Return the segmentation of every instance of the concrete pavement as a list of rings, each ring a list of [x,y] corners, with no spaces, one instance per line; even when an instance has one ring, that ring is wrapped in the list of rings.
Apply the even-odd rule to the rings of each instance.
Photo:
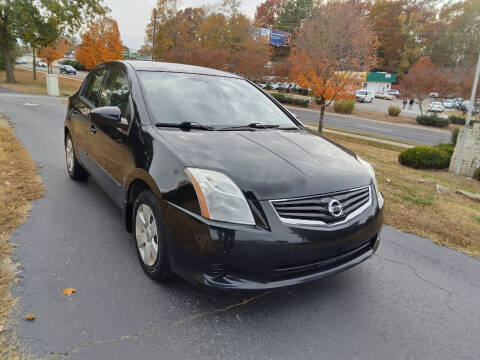
[[[29,149],[38,165],[47,191],[45,197],[36,202],[27,222],[15,232],[12,239],[18,246],[15,257],[21,264],[20,282],[14,292],[20,296],[20,314],[34,313],[37,319],[33,322],[19,321],[19,333],[23,345],[39,356],[71,360],[192,359],[458,359],[478,359],[480,331],[480,261],[417,236],[385,226],[378,254],[357,267],[337,276],[298,287],[265,293],[228,293],[195,288],[181,280],[174,280],[167,284],[153,283],[140,269],[131,237],[123,228],[119,211],[93,181],[77,183],[70,180],[65,170],[63,146],[63,121],[66,107],[56,98],[0,95],[0,111],[11,119],[20,141]],[[60,295],[64,287],[74,287],[78,291],[70,297]]]

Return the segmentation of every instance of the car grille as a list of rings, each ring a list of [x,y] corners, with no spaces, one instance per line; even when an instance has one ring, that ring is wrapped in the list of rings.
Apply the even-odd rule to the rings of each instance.
[[[364,187],[338,192],[307,197],[283,200],[272,200],[271,203],[281,221],[285,223],[302,225],[333,225],[347,221],[356,216],[362,212],[371,205],[371,189],[369,185]],[[342,212],[340,216],[335,216],[328,210],[328,204],[333,200],[337,200],[342,206]]]
[[[374,249],[374,244],[378,235],[375,235],[371,240],[361,245],[332,257],[313,260],[308,262],[288,263],[279,263],[275,268],[274,272],[268,281],[278,281],[291,279],[309,275],[326,271],[347,263]]]

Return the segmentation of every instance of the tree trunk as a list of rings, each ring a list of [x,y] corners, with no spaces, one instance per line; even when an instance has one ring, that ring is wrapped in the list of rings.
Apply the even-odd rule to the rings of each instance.
[[[37,79],[36,74],[36,51],[35,47],[31,48],[33,49],[33,65],[32,63],[33,69],[33,79],[35,80]]]
[[[422,117],[423,115],[423,110],[422,101],[423,100],[419,99],[419,106]]]
[[[16,81],[13,71],[13,66],[10,55],[8,44],[2,43],[1,46],[2,55],[6,73],[6,82],[9,83],[15,83]]]
[[[322,97],[320,100],[320,105],[321,105],[320,109],[320,113],[318,129],[318,133],[321,134],[323,133],[323,125],[325,109],[325,98]]]

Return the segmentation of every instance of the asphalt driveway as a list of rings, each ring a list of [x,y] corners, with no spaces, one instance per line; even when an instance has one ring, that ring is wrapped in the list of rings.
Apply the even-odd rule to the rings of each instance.
[[[385,227],[381,244],[377,255],[355,268],[334,277],[289,289],[260,293],[226,293],[193,287],[181,280],[174,280],[165,285],[155,283],[144,275],[138,262],[131,236],[124,230],[119,212],[93,181],[78,184],[70,180],[64,167],[63,134],[64,107],[59,99],[0,93],[0,112],[12,120],[18,137],[31,152],[38,165],[47,190],[45,197],[36,202],[28,220],[12,237],[17,246],[16,257],[21,264],[21,280],[15,291],[20,297],[20,314],[34,313],[37,318],[34,322],[19,321],[19,332],[23,344],[39,357],[98,360],[147,359],[461,359],[477,359],[480,352],[480,261],[450,249],[438,246],[426,239]],[[65,287],[73,287],[78,291],[70,297],[60,295]]]

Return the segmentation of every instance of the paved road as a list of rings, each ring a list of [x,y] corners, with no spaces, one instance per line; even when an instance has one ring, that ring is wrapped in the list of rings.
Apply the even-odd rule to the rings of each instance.
[[[355,131],[363,133],[386,137],[393,139],[410,142],[418,144],[435,145],[442,142],[446,143],[450,141],[451,136],[449,132],[432,129],[422,128],[414,126],[409,126],[369,120],[363,120],[356,118],[352,118],[345,116],[340,116],[326,112],[324,122],[326,126]],[[289,107],[290,110],[299,116],[301,120],[311,123],[318,124],[319,112],[311,110],[304,110],[293,107]]]
[[[77,71],[76,75],[72,75],[62,74],[60,75],[73,78],[81,79],[85,78],[88,73],[88,71]],[[21,68],[22,68],[33,71],[33,65],[34,64],[31,63],[27,64],[17,64],[14,66]],[[51,70],[53,73],[60,74],[59,72],[59,68],[54,65]],[[47,68],[41,68],[37,67],[36,70],[39,72],[47,72]]]
[[[227,293],[195,288],[179,279],[162,286],[149,280],[140,269],[131,236],[124,231],[119,212],[93,181],[75,183],[68,178],[64,165],[62,126],[65,111],[58,98],[0,95],[0,111],[11,118],[20,141],[29,149],[40,168],[41,175],[48,190],[45,197],[36,202],[28,220],[12,237],[17,244],[16,257],[21,264],[21,281],[15,292],[21,296],[19,307],[21,314],[34,313],[37,317],[34,322],[19,321],[19,331],[23,344],[38,356],[72,360],[191,359],[394,359],[477,359],[480,348],[480,261],[450,249],[438,246],[426,239],[385,227],[378,254],[356,268],[334,277],[289,289],[263,293]],[[60,295],[65,287],[74,287],[78,292],[70,297]]]

